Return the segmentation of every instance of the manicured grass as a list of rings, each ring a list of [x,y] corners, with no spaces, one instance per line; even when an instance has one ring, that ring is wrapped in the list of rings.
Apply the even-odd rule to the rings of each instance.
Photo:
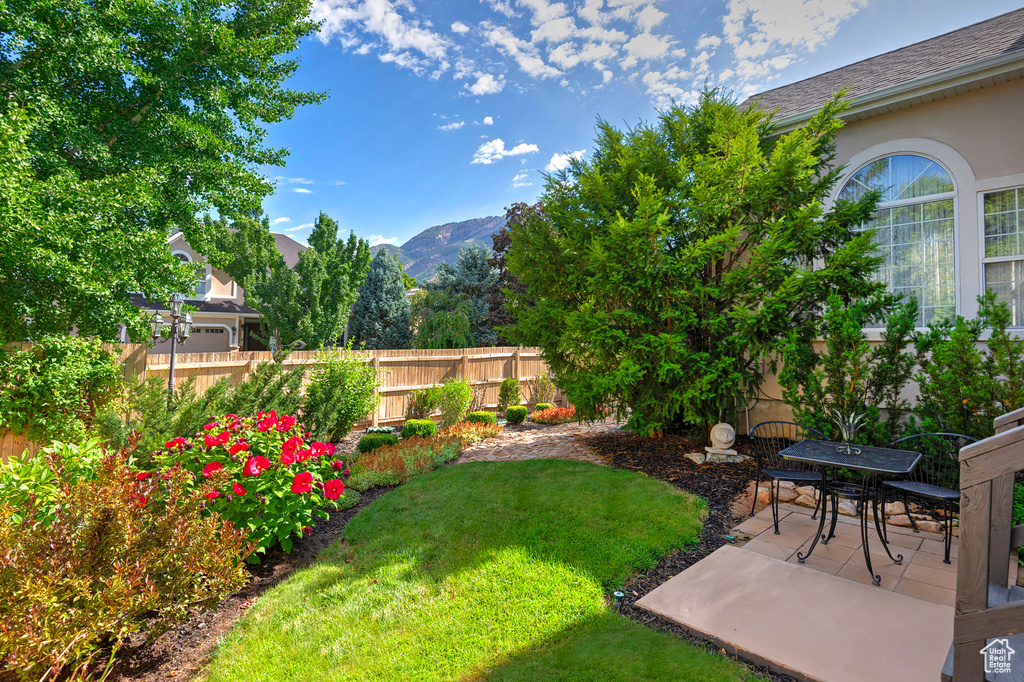
[[[752,678],[741,666],[628,620],[606,606],[604,595],[619,586],[631,572],[651,567],[670,550],[697,542],[705,504],[659,481],[621,470],[556,459],[520,462],[464,464],[446,467],[411,481],[381,498],[352,520],[345,533],[347,541],[328,548],[318,563],[296,574],[263,596],[227,638],[205,676],[210,680],[448,680],[471,679],[530,680],[743,680]]]

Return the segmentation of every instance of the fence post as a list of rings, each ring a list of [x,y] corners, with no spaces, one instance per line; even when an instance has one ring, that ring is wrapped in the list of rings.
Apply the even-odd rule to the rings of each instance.
[[[468,354],[464,352],[461,357],[460,370],[461,374],[460,378],[466,379],[468,381],[469,377],[468,364]]]
[[[378,388],[375,388],[375,393],[378,399],[378,405],[373,412],[371,423],[372,427],[377,427],[379,424],[381,410],[385,407],[384,402],[387,398],[382,398]],[[376,378],[380,381],[382,380],[380,374],[380,361],[378,356],[374,356],[373,361],[373,366]]]
[[[521,377],[521,368],[520,364],[521,360],[520,354],[521,352],[521,348],[517,347],[513,354],[512,370],[514,378],[519,382]]]

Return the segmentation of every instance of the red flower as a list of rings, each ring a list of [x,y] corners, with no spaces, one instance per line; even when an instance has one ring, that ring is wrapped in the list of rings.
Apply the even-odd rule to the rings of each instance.
[[[303,529],[303,533],[306,537],[307,536],[311,533],[311,529],[312,530],[310,526],[304,526]]]
[[[291,493],[298,494],[307,493],[311,491],[312,487],[313,477],[310,472],[302,472],[294,476],[291,488]]]
[[[311,446],[312,455],[315,457],[319,457],[325,455],[330,454],[330,447],[328,444],[320,442],[314,442]]]
[[[245,442],[239,442],[232,445],[229,449],[229,454],[233,456],[239,453],[248,449],[249,445]]]
[[[281,453],[280,460],[282,464],[289,465],[295,463],[297,460],[296,454],[290,451],[285,450]]]
[[[145,496],[141,495],[140,495],[136,497],[136,504],[140,507],[144,506],[147,504],[148,500]]]
[[[267,458],[260,456],[253,456],[248,459],[243,467],[243,476],[259,476],[262,472],[264,470],[270,466],[270,462]]]
[[[137,481],[142,481],[150,477],[152,473],[148,472],[140,472],[136,477]]]
[[[223,416],[225,417],[223,418],[228,419],[236,420],[238,419],[237,415],[233,414],[234,413],[230,413]]]
[[[203,476],[207,477],[211,476],[214,472],[223,468],[222,464],[218,462],[209,462],[204,468],[202,472]]]
[[[311,449],[303,449],[296,452],[295,455],[299,462],[303,462],[310,458],[311,454]]]
[[[331,465],[332,469],[337,470],[341,470],[344,466],[343,462],[340,460],[336,460],[331,462]]]
[[[283,446],[283,450],[289,452],[294,452],[303,446],[303,439],[297,436],[293,436],[286,441]]]
[[[208,434],[204,436],[204,441],[207,447],[214,447],[226,443],[230,438],[230,431],[224,431],[216,436]]]
[[[219,497],[220,493],[219,492],[215,490],[211,490],[205,494],[208,500],[213,500],[218,497]]]
[[[333,443],[327,443],[328,451],[328,455],[331,456],[335,453],[336,447]]]
[[[182,449],[187,442],[185,438],[181,437],[177,437],[165,443],[165,448],[170,449]]]
[[[279,432],[285,432],[291,429],[296,423],[296,419],[293,416],[287,415],[280,419],[276,427]]]
[[[343,482],[339,479],[333,479],[325,482],[324,495],[327,500],[337,500],[342,494],[345,487]]]
[[[243,496],[246,494],[246,489],[236,482],[233,482],[233,491],[236,495]]]

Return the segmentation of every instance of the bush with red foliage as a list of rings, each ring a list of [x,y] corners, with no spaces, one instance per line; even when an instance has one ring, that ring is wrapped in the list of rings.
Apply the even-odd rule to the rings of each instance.
[[[558,424],[577,421],[575,406],[564,408],[554,407],[536,411],[530,415],[530,419],[536,423],[547,424]]]
[[[59,463],[54,464],[64,502],[57,506],[52,521],[44,524],[34,503],[16,509],[7,502],[0,503],[0,667],[11,671],[21,680],[85,677],[101,642],[112,643],[111,659],[126,636],[147,626],[151,640],[187,618],[193,607],[211,608],[248,580],[243,561],[253,548],[242,531],[220,517],[204,512],[205,498],[194,489],[192,474],[177,466],[157,475],[130,469],[125,452],[104,458],[91,480],[69,484]]]

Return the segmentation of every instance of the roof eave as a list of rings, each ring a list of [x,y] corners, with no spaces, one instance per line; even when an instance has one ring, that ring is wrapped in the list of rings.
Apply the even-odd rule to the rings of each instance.
[[[862,120],[912,106],[938,100],[996,84],[1024,77],[1024,51],[1014,51],[957,68],[951,69],[886,88],[850,98],[850,104],[840,117],[847,121]],[[822,107],[816,108],[777,119],[775,123],[775,133],[782,134],[793,131],[811,119]]]

